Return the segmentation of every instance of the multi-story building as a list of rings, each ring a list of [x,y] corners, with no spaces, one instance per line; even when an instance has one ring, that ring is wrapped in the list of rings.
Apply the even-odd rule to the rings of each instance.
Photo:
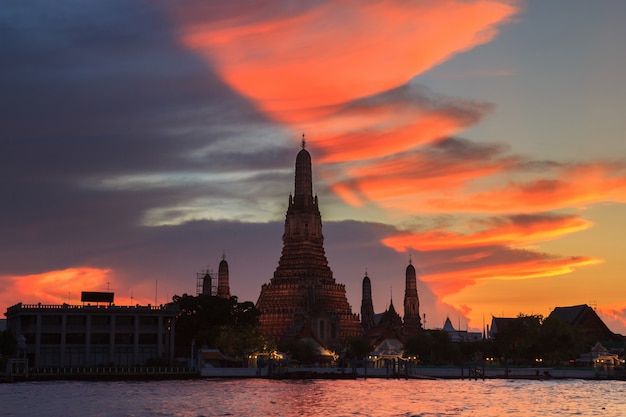
[[[178,309],[176,305],[149,306],[79,305],[18,304],[6,309],[7,327],[16,338],[23,336],[26,342],[26,354],[31,365],[35,367],[56,366],[92,366],[105,365],[126,366],[143,365],[151,359],[169,363],[173,362],[175,319]]]

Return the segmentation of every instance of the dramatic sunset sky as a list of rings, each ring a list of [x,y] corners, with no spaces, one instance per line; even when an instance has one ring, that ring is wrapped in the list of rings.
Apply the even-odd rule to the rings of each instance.
[[[623,78],[626,74],[626,2],[622,0],[501,0],[274,1],[4,0],[0,14],[0,311],[16,303],[80,303],[80,291],[115,291],[116,304],[166,303],[175,294],[196,294],[196,272],[208,267],[216,271],[224,250],[230,267],[231,294],[256,302],[262,284],[270,281],[281,254],[284,215],[293,186],[294,164],[303,132],[313,160],[314,185],[323,215],[326,255],[337,281],[344,284],[354,313],[360,312],[361,282],[366,271],[372,282],[375,312],[383,312],[391,300],[402,315],[405,270],[410,258],[418,273],[418,290],[427,328],[440,328],[448,315],[455,326],[478,330],[494,316],[547,315],[555,307],[590,303],[613,331],[626,335],[626,91]]]

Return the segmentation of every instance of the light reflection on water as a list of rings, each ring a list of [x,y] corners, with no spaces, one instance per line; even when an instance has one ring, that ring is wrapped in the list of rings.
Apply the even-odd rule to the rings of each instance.
[[[496,380],[477,381],[459,380],[389,380],[385,379],[343,380],[274,381],[261,379],[226,380],[157,381],[145,382],[47,382],[0,384],[0,416],[56,416],[73,417],[116,416],[139,417],[168,416],[188,417],[229,416],[397,416],[405,417],[474,416],[496,417],[505,416],[543,417],[548,416],[597,416],[614,417],[626,415],[626,382],[569,380],[552,381]]]

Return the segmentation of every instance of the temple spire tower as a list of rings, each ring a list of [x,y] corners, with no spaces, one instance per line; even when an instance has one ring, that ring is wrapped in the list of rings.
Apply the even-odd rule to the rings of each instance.
[[[217,296],[222,298],[229,299],[231,298],[230,290],[229,285],[229,270],[227,261],[225,259],[225,252],[224,252],[220,263],[218,269],[218,275]]]
[[[413,266],[411,257],[409,257],[409,264],[406,269],[405,278],[406,276],[404,303],[404,335],[414,335],[420,331],[422,327],[419,311],[419,300],[417,290],[417,279],[415,267]]]
[[[260,323],[260,330],[267,337],[279,342],[287,336],[296,336],[299,332],[303,334],[309,331],[321,342],[328,347],[338,347],[348,338],[362,334],[358,315],[352,313],[351,308],[347,300],[344,285],[336,283],[326,257],[323,245],[322,223],[317,196],[313,196],[311,156],[306,148],[306,142],[303,135],[301,149],[296,157],[295,170],[294,195],[290,195],[285,221],[282,253],[270,284],[263,284],[256,308],[261,312]]]
[[[372,328],[375,324],[374,317],[374,311],[372,298],[371,281],[367,274],[367,270],[364,276],[362,284],[362,293],[361,316],[361,324],[365,332]]]

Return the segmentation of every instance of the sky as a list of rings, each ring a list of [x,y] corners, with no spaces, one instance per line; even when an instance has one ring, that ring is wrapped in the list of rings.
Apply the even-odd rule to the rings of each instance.
[[[322,213],[326,254],[337,281],[344,284],[353,312],[360,313],[362,278],[371,277],[375,312],[383,312],[392,301],[401,315],[406,267],[410,261],[417,269],[420,306],[427,328],[441,328],[447,316],[461,329],[480,330],[495,317],[550,313],[554,307],[589,303],[614,332],[626,334],[626,224],[626,142],[623,131],[626,97],[622,77],[626,72],[626,2],[583,0],[312,1],[268,0],[229,1],[101,0],[6,0],[0,10],[0,261],[0,311],[16,303],[79,304],[81,291],[113,291],[118,305],[163,304],[177,294],[196,294],[196,273],[207,268],[216,272],[223,255],[229,263],[231,293],[243,301],[257,301],[261,285],[270,281],[280,257],[284,219],[293,184],[295,159],[304,133],[313,162],[314,186]]]

